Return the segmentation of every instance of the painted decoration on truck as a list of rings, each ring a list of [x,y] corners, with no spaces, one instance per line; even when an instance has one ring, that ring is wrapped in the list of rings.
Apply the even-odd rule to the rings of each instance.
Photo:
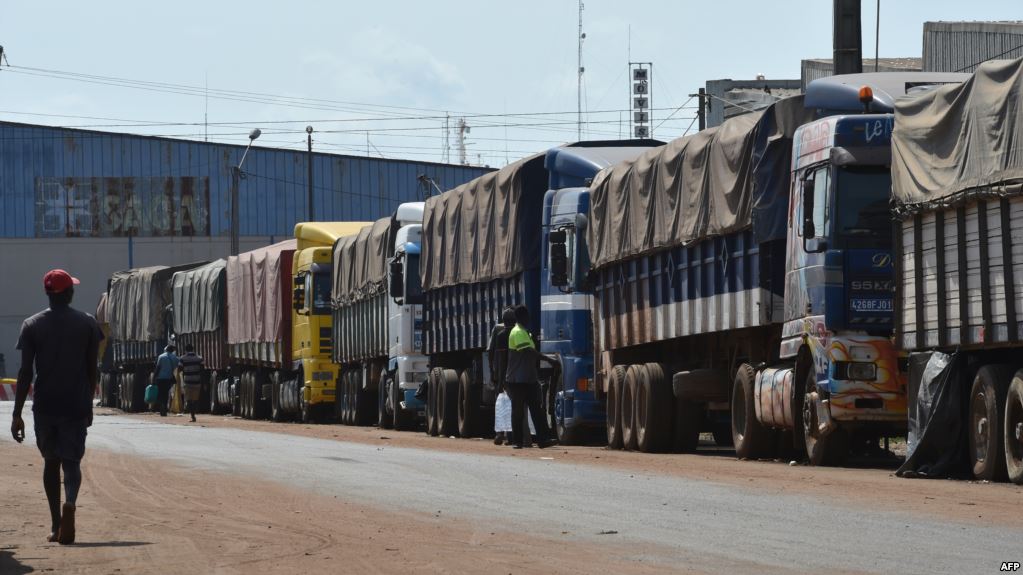
[[[208,236],[210,232],[209,195],[209,177],[37,177],[35,181],[36,200],[35,219],[35,237],[117,237]]]

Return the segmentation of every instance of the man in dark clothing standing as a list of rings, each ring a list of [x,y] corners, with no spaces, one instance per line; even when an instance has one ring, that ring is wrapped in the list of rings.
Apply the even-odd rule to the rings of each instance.
[[[191,416],[191,422],[196,422],[196,407],[200,399],[202,383],[201,379],[204,359],[195,352],[194,344],[186,344],[185,349],[187,353],[179,358],[179,370],[182,376],[183,394],[185,398],[185,407]]]
[[[87,429],[92,424],[92,399],[96,392],[98,347],[103,336],[93,316],[70,308],[75,286],[79,281],[58,268],[45,274],[43,283],[50,302],[48,309],[27,319],[23,324],[17,347],[22,354],[11,430],[15,440],[21,444],[25,436],[22,411],[35,375],[33,411],[37,445],[44,459],[43,483],[51,514],[51,532],[47,540],[67,544],[74,543],[76,502],[82,479],[80,463],[84,455]],[[63,467],[66,502],[61,509],[60,497],[61,471]]]
[[[157,401],[160,415],[166,418],[168,406],[169,393],[174,384],[174,375],[179,363],[179,357],[175,354],[176,348],[174,345],[166,345],[164,353],[159,356],[154,366],[153,374],[154,382],[157,386],[158,392],[158,397]]]
[[[516,324],[509,333],[508,346],[508,361],[506,371],[506,387],[512,403],[512,421],[514,448],[523,448],[525,443],[523,426],[524,410],[527,406],[538,436],[538,447],[543,448],[551,446],[557,443],[551,436],[546,420],[543,416],[540,401],[540,395],[538,365],[541,357],[531,336],[526,328],[529,320],[528,309],[522,304],[515,308]]]
[[[488,360],[491,372],[491,379],[495,388],[495,396],[505,391],[505,380],[508,352],[508,338],[511,330],[515,324],[515,314],[513,308],[509,307],[502,312],[502,323],[495,325],[490,336],[488,348]],[[506,442],[510,445],[511,441],[507,436],[505,431],[499,431],[495,430],[494,445],[501,445]],[[500,429],[507,429],[506,426]]]

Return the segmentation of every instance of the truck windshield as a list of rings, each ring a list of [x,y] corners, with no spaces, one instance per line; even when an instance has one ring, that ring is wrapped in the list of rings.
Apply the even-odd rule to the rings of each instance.
[[[887,247],[891,245],[892,222],[889,208],[891,184],[890,170],[883,166],[847,166],[837,169],[835,235],[839,247]]]
[[[405,280],[405,305],[414,305],[422,303],[422,290],[419,270],[420,258],[420,254],[414,254],[406,253],[405,261],[406,269]]]
[[[312,302],[313,314],[318,315],[329,315],[331,312],[330,302],[331,298],[331,275],[328,271],[327,273],[320,272],[313,274],[313,298]]]

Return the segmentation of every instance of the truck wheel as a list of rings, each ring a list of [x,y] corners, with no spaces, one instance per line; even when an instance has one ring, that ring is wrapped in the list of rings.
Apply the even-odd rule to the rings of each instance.
[[[135,412],[143,411],[145,406],[144,395],[145,387],[150,383],[151,379],[150,375],[144,369],[136,369],[132,384],[132,393],[131,397],[130,411]]]
[[[1016,484],[1023,484],[1023,369],[1016,372],[1007,392],[1005,415],[1004,436],[1005,455],[1008,479]]]
[[[804,396],[802,410],[803,433],[807,456],[809,463],[814,466],[841,466],[847,458],[849,453],[850,441],[848,434],[844,429],[837,428],[825,435],[821,435],[819,427],[819,417],[815,395],[817,391],[817,383],[814,369],[809,369],[804,387]]]
[[[392,377],[387,380],[391,389],[391,393],[393,404],[393,428],[400,431],[411,430],[415,427],[415,413],[411,413],[405,410],[400,407],[403,395],[396,377]]]
[[[432,436],[437,436],[439,432],[438,401],[437,401],[443,378],[443,368],[433,368],[430,373],[427,388],[428,394],[426,407],[427,425],[427,433]]]
[[[438,398],[439,433],[446,437],[454,436],[458,431],[458,409],[457,405],[458,395],[459,373],[452,369],[445,369],[442,373],[442,384]]]
[[[276,372],[271,375],[271,383],[272,387],[271,396],[271,420],[274,422],[283,422],[285,418],[284,410],[282,409],[281,402],[282,382],[279,372]]]
[[[636,400],[640,379],[645,375],[640,373],[646,369],[641,365],[629,365],[626,371],[625,384],[622,391],[621,412],[623,449],[630,450],[637,450],[637,436],[635,424]]]
[[[391,386],[390,382],[393,377],[388,375],[382,378],[378,387],[378,399],[377,403],[378,407],[378,426],[382,429],[389,429],[393,427],[394,419],[394,413],[397,408],[397,398],[392,399],[392,409],[388,412],[387,405],[388,396],[391,392]]]
[[[355,373],[353,377],[353,405],[354,411],[353,416],[355,425],[360,426],[366,426],[375,424],[374,417],[376,414],[376,397],[368,390],[364,388],[362,376],[363,371]]]
[[[626,375],[626,367],[618,365],[613,367],[608,377],[608,390],[606,396],[606,405],[605,412],[608,449],[623,449],[621,404]]]
[[[664,367],[658,363],[647,363],[639,370],[635,397],[634,430],[637,448],[643,452],[658,452],[665,451],[670,447],[673,415],[672,410],[674,403],[671,390],[666,380]]]
[[[731,407],[731,419],[732,435],[737,457],[741,459],[757,459],[769,456],[771,447],[773,443],[773,432],[758,421],[756,417],[754,392],[755,372],[754,368],[748,364],[741,364],[737,371],[733,385]]]
[[[582,430],[579,426],[573,427],[567,427],[565,423],[565,414],[563,411],[559,420],[556,413],[553,421],[555,422],[554,428],[560,445],[579,445],[583,443],[585,438]],[[554,394],[555,402],[558,395],[565,398],[565,388],[564,377],[558,375]]]
[[[478,432],[480,413],[481,396],[479,387],[474,385],[469,370],[464,370],[459,375],[457,397],[457,424],[460,437],[467,438],[476,436]]]
[[[345,374],[343,381],[343,415],[342,424],[350,426],[355,424],[355,411],[353,389],[354,372],[350,371]]]
[[[1007,391],[1013,377],[1014,369],[1007,365],[986,365],[979,369],[973,383],[970,397],[969,436],[969,449],[974,476],[979,480],[1004,481],[1008,478],[1004,445],[1004,420]]]
[[[250,419],[251,417],[250,407],[249,378],[249,372],[244,372],[239,375],[238,382],[238,394],[240,409],[240,414],[243,419]]]

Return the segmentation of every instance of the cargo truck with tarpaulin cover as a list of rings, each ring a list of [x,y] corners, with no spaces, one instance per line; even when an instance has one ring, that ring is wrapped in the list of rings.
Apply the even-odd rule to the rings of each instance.
[[[891,341],[893,281],[889,203],[890,119],[861,111],[890,111],[891,102],[919,84],[943,80],[921,75],[896,79],[894,74],[837,76],[812,83],[804,96],[780,100],[762,112],[740,116],[600,173],[592,186],[588,241],[594,275],[594,324],[598,385],[608,406],[606,424],[610,446],[646,451],[695,450],[701,432],[712,432],[718,445],[733,444],[740,458],[758,458],[804,451],[812,464],[841,463],[853,444],[864,447],[905,429],[905,372]],[[858,90],[859,84],[876,84],[878,99]]]
[[[410,429],[418,424],[423,402],[415,398],[417,388],[427,375],[427,358],[422,352],[422,310],[418,268],[423,211],[423,202],[402,203],[393,214],[361,229],[358,233],[338,239],[333,248],[332,291],[333,325],[333,360],[339,367],[337,387],[337,410],[339,422],[348,425],[368,425],[377,422],[382,428]]]
[[[228,352],[232,378],[218,383],[218,394],[227,393],[236,411],[246,418],[270,417],[277,421],[295,417],[307,422],[325,419],[334,411],[337,366],[332,360],[330,291],[332,246],[338,238],[357,232],[366,222],[306,222],[297,224],[294,229],[295,239],[228,258],[226,267]]]
[[[995,481],[1008,479],[1023,485],[1023,304],[1023,59],[983,63],[969,81],[957,86],[948,86],[896,105],[892,143],[892,184],[897,222],[896,266],[898,275],[896,342],[910,354],[910,430],[908,458],[898,474],[942,477],[960,475]]]
[[[226,259],[221,259],[193,269],[175,273],[171,279],[173,330],[179,355],[184,353],[188,345],[194,346],[196,353],[203,358],[201,405],[208,405],[211,413],[219,413],[230,402],[216,402],[215,383],[221,375],[226,375],[229,364],[225,307],[226,299]]]
[[[528,157],[425,201],[420,269],[423,294],[425,349],[431,363],[427,387],[426,423],[428,433],[468,437],[492,432],[496,389],[486,355],[489,338],[505,307],[523,304],[531,311],[530,329],[542,352],[554,358],[559,368],[544,373],[542,384],[546,415],[563,440],[571,440],[570,433],[592,422],[588,384],[591,366],[588,329],[579,329],[579,312],[586,313],[586,295],[572,298],[551,285],[548,269],[543,265],[547,235],[553,230],[559,233],[566,222],[576,223],[580,203],[570,190],[584,187],[598,171],[614,163],[635,156],[660,142],[642,140],[632,141],[585,142],[559,147],[557,151]],[[560,376],[570,367],[569,377]],[[550,194],[565,189],[564,195]]]
[[[203,263],[169,267],[161,266],[139,268],[115,272],[109,280],[103,316],[109,325],[109,346],[112,373],[104,374],[109,377],[107,388],[117,387],[118,406],[125,411],[141,411],[144,407],[144,390],[151,381],[155,361],[172,339],[171,296],[171,280],[175,272],[191,269]]]

